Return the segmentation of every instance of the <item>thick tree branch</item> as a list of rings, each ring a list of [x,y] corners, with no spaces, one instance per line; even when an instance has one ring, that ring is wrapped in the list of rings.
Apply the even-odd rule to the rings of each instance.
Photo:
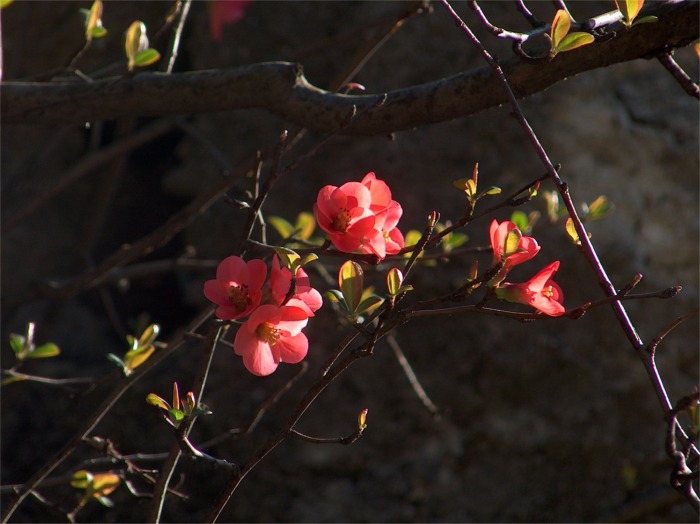
[[[28,123],[37,124],[78,123],[128,116],[149,116],[198,113],[249,108],[265,108],[289,121],[309,129],[325,132],[338,131],[353,113],[357,112],[352,125],[344,127],[341,134],[354,135],[383,134],[466,116],[506,102],[508,96],[488,66],[432,82],[382,94],[352,96],[327,92],[312,85],[305,79],[301,65],[283,62],[270,62],[233,69],[195,72],[168,75],[153,73],[139,74],[132,78],[115,78],[86,83],[69,82],[55,83],[3,82],[0,86],[1,117],[4,124]],[[515,56],[500,65],[519,99],[541,91],[566,78],[583,72],[644,57],[652,57],[689,44],[699,37],[700,4],[694,1],[660,2],[644,13],[659,16],[658,22],[640,25],[625,31],[619,23],[596,28],[597,32],[617,30],[616,37],[556,56],[556,60],[529,62]]]

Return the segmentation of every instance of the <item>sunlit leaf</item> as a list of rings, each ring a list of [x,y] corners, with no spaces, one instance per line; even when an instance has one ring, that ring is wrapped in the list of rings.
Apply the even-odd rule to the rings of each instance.
[[[160,53],[156,50],[152,48],[148,48],[143,50],[136,54],[133,62],[135,67],[145,67],[150,65],[156,62],[160,59]]]
[[[582,245],[578,234],[576,230],[572,219],[568,218],[565,225],[567,234],[575,245]],[[590,232],[587,232],[588,239],[592,236]]]
[[[358,429],[359,431],[363,431],[367,426],[366,421],[368,410],[369,409],[363,409],[360,413],[358,417]]]
[[[271,225],[280,235],[284,239],[291,237],[294,233],[295,229],[293,225],[285,219],[281,217],[275,216],[268,216],[266,219],[267,223]]]
[[[146,402],[151,405],[161,408],[167,411],[171,410],[170,409],[170,405],[163,399],[155,394],[151,393],[146,396]]]
[[[184,412],[178,409],[171,408],[168,412],[168,413],[170,417],[173,422],[177,423],[181,422],[184,418],[185,417]]]
[[[295,225],[296,236],[303,240],[308,240],[314,232],[316,226],[316,222],[315,218],[313,214],[308,212],[301,212],[297,217]]]
[[[159,334],[160,328],[159,324],[152,324],[146,328],[141,335],[138,346],[143,347],[151,345],[155,342]]]
[[[118,475],[111,473],[102,473],[93,475],[92,488],[94,491],[94,497],[99,498],[110,494],[120,485],[121,479]]]
[[[27,358],[33,359],[42,358],[48,358],[60,355],[60,348],[56,344],[50,343],[46,343],[36,348],[27,355]]]
[[[522,236],[522,234],[520,230],[516,228],[511,230],[507,235],[504,245],[504,256],[507,257],[514,254],[518,252],[519,246]]]
[[[490,186],[481,194],[484,195],[496,195],[501,193],[502,191],[503,190],[499,187],[495,186]]]
[[[136,57],[140,52],[148,48],[148,39],[146,33],[146,27],[144,23],[137,20],[131,24],[127,31],[125,41],[125,51],[128,62],[129,72],[134,70]]]
[[[522,211],[516,210],[511,214],[510,221],[512,222],[522,231],[526,231],[529,223],[527,215]]]
[[[312,262],[316,261],[320,257],[314,253],[308,253],[302,257],[300,263],[300,267],[303,267]]]
[[[560,8],[556,13],[551,26],[551,33],[552,49],[554,50],[558,48],[560,43],[570,30],[571,24],[571,19],[568,13],[564,10]]]
[[[149,357],[153,354],[156,348],[152,345],[144,347],[134,350],[133,350],[126,353],[124,359],[124,363],[127,369],[131,371],[137,368],[142,364],[147,361]]]
[[[622,13],[626,23],[628,25],[632,23],[639,13],[644,4],[644,0],[615,0],[617,7]]]
[[[0,0],[0,9],[4,8],[8,6],[13,3],[14,0]]]
[[[294,273],[296,273],[296,271],[300,266],[301,259],[300,255],[293,250],[280,246],[276,246],[274,249],[280,260],[283,265],[287,268]]]
[[[11,333],[9,339],[10,345],[13,351],[18,358],[25,349],[25,345],[26,339],[22,335]]]
[[[556,49],[557,52],[566,52],[594,42],[595,38],[591,34],[583,32],[574,32],[565,36]]]
[[[404,240],[404,245],[407,247],[411,247],[416,245],[420,240],[422,236],[422,233],[416,230],[409,230],[406,234]],[[404,258],[409,258],[412,254],[410,251],[404,254]]]
[[[101,19],[103,10],[103,4],[102,0],[95,0],[90,9],[86,22],[85,35],[87,41],[91,41],[94,36],[95,38],[95,30],[102,27],[102,23]]]
[[[86,470],[79,470],[73,474],[70,483],[71,486],[77,489],[85,489],[92,483],[93,479],[93,475]]]
[[[341,267],[339,273],[339,287],[351,312],[356,311],[361,299],[363,291],[363,271],[360,265],[352,260],[347,260]]]
[[[398,294],[398,290],[401,288],[404,278],[402,272],[397,268],[393,268],[388,271],[386,279],[387,281],[387,288],[390,296],[395,296]]]
[[[632,24],[632,26],[635,26],[648,23],[654,23],[658,21],[658,17],[651,15],[650,15],[635,20]]]
[[[104,506],[108,508],[112,508],[114,506],[114,502],[110,499],[107,497],[102,496],[104,497],[97,497],[97,501]]]
[[[614,209],[614,205],[603,195],[601,195],[588,206],[588,218],[591,220],[597,220],[602,218],[606,216],[611,213]]]
[[[358,314],[368,312],[374,309],[380,305],[384,300],[380,297],[376,295],[371,295],[365,299],[360,302],[355,311]]]

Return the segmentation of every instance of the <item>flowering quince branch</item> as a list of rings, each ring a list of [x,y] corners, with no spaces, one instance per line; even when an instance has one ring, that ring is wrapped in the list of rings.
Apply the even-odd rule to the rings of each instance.
[[[617,293],[605,271],[578,215],[569,193],[568,185],[561,178],[524,115],[516,98],[501,68],[473,33],[452,8],[447,0],[440,0],[471,43],[475,46],[497,76],[505,91],[515,116],[558,190],[581,242],[582,253],[593,269],[604,292],[610,297],[614,297]],[[614,312],[624,332],[644,366],[665,417],[667,420],[672,409],[663,381],[656,367],[653,354],[645,346],[635,329],[621,301],[617,300],[612,303]],[[676,438],[687,444],[695,457],[700,456],[700,452],[689,440],[681,425],[676,420],[673,425]],[[687,489],[678,489],[698,512],[700,508],[700,499],[691,486]]]

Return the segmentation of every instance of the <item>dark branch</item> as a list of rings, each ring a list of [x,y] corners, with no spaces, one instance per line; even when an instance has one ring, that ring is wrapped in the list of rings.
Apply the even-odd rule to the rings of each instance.
[[[488,66],[425,84],[374,95],[346,95],[328,92],[311,85],[306,79],[301,65],[284,62],[270,62],[233,69],[172,74],[144,73],[131,78],[111,78],[88,83],[69,82],[55,83],[4,82],[0,86],[1,115],[4,124],[29,123],[41,124],[72,123],[112,119],[124,116],[148,116],[198,113],[249,108],[264,108],[290,121],[309,129],[325,132],[338,131],[353,113],[358,113],[351,125],[344,128],[341,134],[352,135],[383,134],[466,116],[506,102],[508,97],[495,75]],[[516,96],[522,98],[541,91],[570,76],[614,64],[657,55],[689,44],[698,38],[700,8],[697,2],[661,2],[648,11],[659,17],[658,22],[624,30],[620,23],[596,28],[600,32],[618,31],[614,38],[559,55],[552,61],[530,62],[514,57],[500,64]]]

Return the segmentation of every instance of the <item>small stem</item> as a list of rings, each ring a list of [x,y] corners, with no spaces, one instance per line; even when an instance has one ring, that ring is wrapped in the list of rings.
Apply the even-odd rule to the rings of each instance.
[[[671,53],[665,53],[656,57],[668,72],[669,71],[674,78],[687,94],[697,99],[700,99],[700,88],[681,67],[673,58]]]

